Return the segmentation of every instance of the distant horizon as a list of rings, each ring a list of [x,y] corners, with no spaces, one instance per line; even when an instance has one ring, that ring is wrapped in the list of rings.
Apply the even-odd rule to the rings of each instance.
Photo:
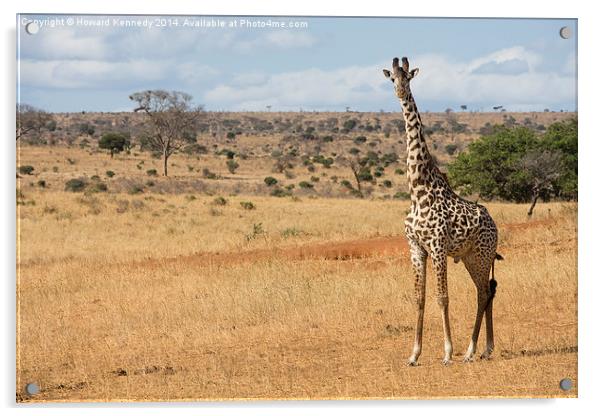
[[[318,110],[280,110],[276,111],[256,110],[203,110],[204,113],[250,113],[273,114],[317,113],[355,114],[359,113],[390,114],[398,112],[401,114],[401,111],[379,111],[356,111],[352,110],[348,111],[340,111],[328,110],[324,111]],[[464,111],[460,110],[459,111],[453,110],[455,114],[516,114],[539,113],[547,114],[552,113],[571,113],[578,114],[578,111],[560,110],[554,110],[550,109],[549,111],[538,110],[526,111],[472,111],[468,110]],[[84,110],[78,111],[63,111],[53,112],[40,109],[52,114],[117,114],[121,113],[142,114],[137,113],[132,110],[112,111],[88,111]],[[438,114],[445,114],[445,111],[420,110],[421,113]]]
[[[479,113],[501,104],[510,112],[577,111],[577,19],[416,18],[244,16],[43,15],[20,14],[17,32],[17,100],[51,112],[128,112],[133,105],[128,98],[132,92],[151,89],[181,90],[192,95],[196,103],[214,112],[258,112],[270,107],[272,112],[318,111],[323,112],[345,112],[346,107],[362,112],[396,111],[399,106],[391,85],[383,76],[382,69],[389,68],[393,57],[408,56],[411,66],[420,68],[419,75],[412,81],[414,94],[421,111],[441,112],[450,107],[459,113],[461,104]],[[29,35],[25,27],[32,22],[38,25],[36,34]],[[572,35],[569,39],[561,38],[560,27],[567,27]]]

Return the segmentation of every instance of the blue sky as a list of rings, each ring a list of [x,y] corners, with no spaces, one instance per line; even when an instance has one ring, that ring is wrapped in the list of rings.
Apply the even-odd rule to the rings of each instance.
[[[502,105],[510,111],[576,110],[576,42],[577,25],[575,20],[497,19],[236,17],[199,17],[115,16],[20,15],[18,25],[18,97],[20,101],[55,112],[88,111],[129,111],[134,107],[127,97],[135,91],[157,88],[186,91],[208,110],[265,110],[268,105],[274,111],[321,110],[344,111],[346,107],[360,111],[395,111],[399,108],[390,83],[383,77],[381,69],[389,67],[393,56],[409,56],[411,67],[420,67],[420,73],[413,83],[413,92],[421,111],[437,111],[467,105],[469,109],[490,111],[492,106]],[[35,19],[41,27],[37,35],[26,34],[25,24]],[[564,26],[570,27],[573,35],[568,41],[559,37],[559,29]],[[274,22],[302,27],[249,27]],[[226,27],[197,27],[212,20]]]

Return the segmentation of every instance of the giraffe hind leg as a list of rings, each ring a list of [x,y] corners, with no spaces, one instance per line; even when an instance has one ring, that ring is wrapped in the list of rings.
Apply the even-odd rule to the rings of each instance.
[[[486,320],[491,319],[488,328],[488,340],[493,338],[492,303],[488,301],[490,292],[489,281],[489,271],[491,260],[488,256],[484,256],[477,252],[472,252],[463,259],[464,264],[474,283],[477,291],[477,308],[473,330],[470,342],[464,357],[465,362],[472,361],[476,352],[478,340],[484,314],[487,310],[491,309]]]

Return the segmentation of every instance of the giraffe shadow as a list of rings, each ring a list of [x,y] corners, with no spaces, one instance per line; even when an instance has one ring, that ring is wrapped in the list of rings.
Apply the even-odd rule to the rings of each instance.
[[[563,347],[548,348],[536,349],[523,349],[516,351],[506,349],[501,351],[500,355],[502,359],[513,359],[523,357],[536,357],[548,355],[561,354],[572,354],[578,352],[578,346],[565,346]]]

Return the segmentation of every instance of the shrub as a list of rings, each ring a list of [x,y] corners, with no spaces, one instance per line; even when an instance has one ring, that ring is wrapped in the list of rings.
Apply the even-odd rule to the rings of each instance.
[[[320,180],[320,178],[315,176],[311,176],[310,180],[313,182],[319,182]]]
[[[133,195],[143,193],[144,191],[142,187],[138,185],[133,185],[128,191],[128,193]]]
[[[256,223],[258,224],[253,224],[253,229],[251,233],[246,235],[245,237],[247,241],[250,241],[261,235],[265,235],[265,231],[263,230],[262,223]]]
[[[280,188],[276,188],[271,191],[270,195],[276,197],[284,197],[289,196],[292,194]]]
[[[459,147],[455,144],[448,144],[445,146],[445,150],[448,155],[453,155],[456,151],[458,148]]]
[[[44,188],[46,187],[46,181],[44,180],[39,180],[37,183],[38,186]]]
[[[81,179],[71,179],[65,183],[65,189],[66,191],[75,192],[81,192],[85,189],[86,185],[85,181]]]
[[[34,169],[34,167],[30,165],[24,165],[19,167],[19,173],[26,175],[30,175],[33,173]]]
[[[303,181],[298,184],[300,188],[305,189],[310,189],[314,187],[314,185],[306,181]]]
[[[385,180],[381,183],[387,188],[391,188],[392,186],[392,182],[389,180]]]
[[[157,176],[158,174],[157,170],[155,169],[150,169],[146,171],[147,175],[150,176]]]
[[[343,180],[340,182],[341,186],[342,186],[349,189],[353,189],[353,187],[350,181],[348,180]]]
[[[240,204],[243,209],[248,210],[253,210],[257,207],[251,202],[249,201],[241,201]]]
[[[359,136],[354,139],[354,143],[359,145],[365,143],[367,139],[365,136]]]
[[[226,163],[228,171],[232,174],[234,174],[237,169],[239,166],[239,165],[236,161],[232,160],[228,160]]]
[[[294,227],[290,227],[285,229],[279,234],[284,238],[295,237],[297,237],[305,234],[305,232]]]
[[[230,131],[231,132],[228,132],[226,136],[228,140],[229,139],[233,139],[237,136],[236,135],[234,132]]]
[[[403,199],[405,200],[410,199],[410,194],[406,192],[400,191],[395,194],[394,194],[393,198],[398,199]]]
[[[212,202],[213,205],[221,206],[225,206],[227,204],[227,200],[223,197],[221,196],[217,196]]]
[[[184,147],[183,152],[190,155],[197,154],[206,154],[208,151],[207,147],[203,145],[201,145],[197,143],[193,143]]]
[[[115,176],[115,172],[114,172],[110,170],[109,170],[105,172],[106,176],[110,178],[114,177]]]
[[[94,181],[100,181],[100,177],[97,175],[92,175],[90,179]]]
[[[115,153],[119,153],[130,147],[130,139],[129,134],[117,133],[105,133],[101,138],[98,144],[100,149],[105,149],[110,151],[111,159]]]
[[[217,175],[209,170],[208,168],[203,168],[202,173],[203,177],[207,179],[217,179]]]
[[[403,169],[399,168],[395,169],[395,174],[399,175],[403,175],[405,173]]]
[[[343,128],[348,131],[352,130],[357,124],[357,120],[353,119],[348,119],[350,120],[346,120],[343,125]]]
[[[264,183],[268,186],[272,186],[278,183],[278,180],[273,177],[269,176],[269,177],[264,178]]]
[[[89,191],[94,193],[101,192],[106,192],[108,189],[107,185],[105,183],[101,182],[96,182],[90,186]]]

